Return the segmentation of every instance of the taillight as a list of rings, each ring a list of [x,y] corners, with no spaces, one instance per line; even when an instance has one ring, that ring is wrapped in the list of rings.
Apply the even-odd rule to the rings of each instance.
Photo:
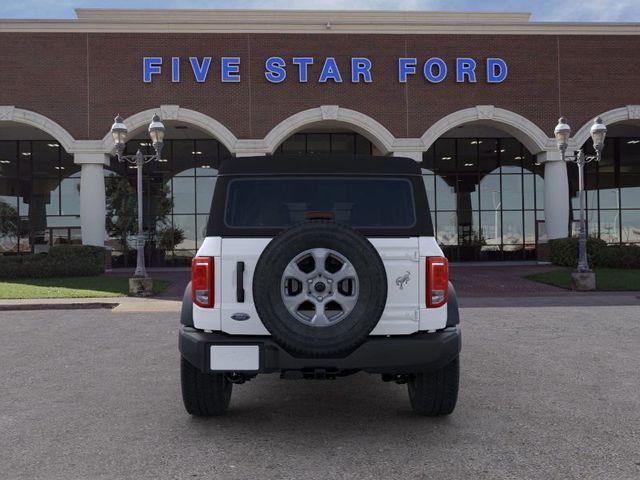
[[[446,258],[442,257],[427,257],[426,274],[426,304],[427,308],[436,308],[442,306],[447,302],[448,294],[448,262]]]
[[[205,308],[212,308],[214,304],[214,259],[210,257],[197,257],[192,260],[192,271],[191,275],[192,289],[192,299],[195,305]]]

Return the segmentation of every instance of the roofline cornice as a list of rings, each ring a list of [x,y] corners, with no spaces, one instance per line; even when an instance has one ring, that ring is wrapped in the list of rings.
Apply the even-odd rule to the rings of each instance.
[[[414,34],[541,35],[640,35],[640,23],[589,23],[529,22],[529,13],[455,12],[354,11],[249,10],[137,10],[77,9],[78,18],[65,20],[56,19],[38,20],[16,19],[0,19],[0,32],[43,32],[60,33],[67,32],[124,33],[255,33],[330,34]]]

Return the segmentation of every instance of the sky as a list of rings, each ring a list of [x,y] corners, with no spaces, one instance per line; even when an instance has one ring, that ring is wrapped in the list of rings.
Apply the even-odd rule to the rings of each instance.
[[[0,18],[75,18],[74,8],[157,8],[159,3],[164,8],[203,8],[310,9],[393,10],[501,11],[532,12],[534,21],[640,22],[640,0],[454,0],[246,0],[74,0],[0,0]]]

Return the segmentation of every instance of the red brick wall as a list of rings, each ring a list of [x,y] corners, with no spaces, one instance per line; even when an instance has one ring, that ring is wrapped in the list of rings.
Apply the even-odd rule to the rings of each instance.
[[[125,116],[164,104],[175,104],[207,114],[224,124],[239,138],[260,138],[283,119],[302,110],[325,104],[335,104],[365,113],[383,124],[397,137],[418,137],[437,120],[454,111],[480,104],[490,104],[516,112],[534,122],[551,135],[558,116],[564,113],[576,129],[598,113],[629,104],[640,104],[640,62],[635,61],[640,47],[640,36],[415,35],[209,34],[91,34],[0,33],[0,105],[13,105],[40,113],[58,122],[77,139],[102,139],[117,112]],[[423,61],[435,55],[445,59],[449,66],[449,77],[439,85],[428,84],[419,72],[404,85],[397,80],[397,59],[404,56],[416,57]],[[287,81],[273,85],[264,79],[264,60],[273,54],[289,59],[293,56],[314,56],[317,63],[310,68],[309,84],[297,83],[297,70],[289,66]],[[469,56],[479,61],[478,84],[456,84],[453,65],[456,56]],[[352,56],[370,57],[373,62],[373,84],[350,84],[348,64]],[[509,65],[509,77],[504,83],[491,85],[484,80],[484,60],[490,56],[503,57]],[[336,56],[345,81],[341,84],[317,84],[321,61],[327,56]],[[240,56],[242,82],[222,84],[220,80],[220,56]],[[188,64],[188,56],[213,56],[212,66],[206,84],[196,84]],[[163,75],[148,84],[142,83],[142,60],[143,56],[163,56],[165,60]],[[170,82],[170,59],[173,55],[183,57],[181,83]]]

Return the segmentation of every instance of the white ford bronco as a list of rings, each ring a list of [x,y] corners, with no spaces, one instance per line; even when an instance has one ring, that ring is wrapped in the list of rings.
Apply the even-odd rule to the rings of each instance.
[[[435,240],[420,165],[406,158],[297,156],[278,158],[237,158],[224,161],[219,170],[205,239],[192,264],[192,278],[184,294],[179,337],[183,402],[188,413],[198,416],[222,415],[228,408],[233,384],[241,384],[261,373],[279,373],[282,379],[332,379],[362,371],[381,375],[383,380],[407,384],[411,405],[416,413],[431,416],[451,414],[457,402],[461,337],[456,294],[448,279],[448,264]]]

